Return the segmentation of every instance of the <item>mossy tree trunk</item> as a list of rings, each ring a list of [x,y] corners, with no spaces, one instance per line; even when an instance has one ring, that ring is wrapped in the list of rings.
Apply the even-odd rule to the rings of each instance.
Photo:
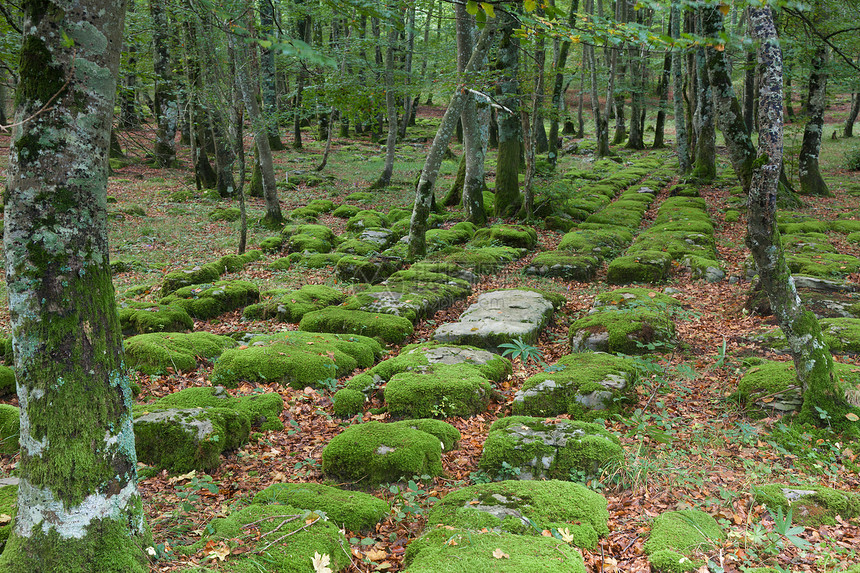
[[[386,141],[386,153],[383,171],[379,178],[371,185],[370,189],[380,189],[389,185],[392,177],[398,131],[396,92],[394,80],[395,62],[395,52],[399,35],[398,26],[393,22],[389,22],[389,29],[385,62],[385,88],[386,112],[388,120],[388,133]]]
[[[550,119],[550,130],[548,138],[548,160],[553,165],[557,163],[558,153],[559,121],[563,115],[564,105],[563,99],[564,93],[564,69],[566,65],[571,43],[570,41],[562,41],[560,44],[555,69],[552,93],[552,113]],[[569,28],[574,29],[576,25],[577,15],[579,7],[579,0],[572,0],[569,12],[568,23]]]
[[[155,162],[160,167],[172,167],[176,162],[175,136],[178,127],[179,109],[176,93],[176,88],[170,54],[170,29],[164,2],[150,2],[150,11],[153,27],[152,31],[153,39],[153,66],[155,78],[154,97],[154,112],[156,116],[157,127],[153,153]]]
[[[763,289],[767,294],[773,311],[787,339],[803,394],[802,419],[814,423],[824,423],[817,409],[827,412],[835,424],[843,425],[848,406],[833,376],[833,361],[819,324],[813,313],[804,309],[797,294],[781,245],[776,218],[776,201],[782,163],[783,141],[782,57],[770,8],[751,8],[750,15],[752,33],[760,42],[758,58],[762,76],[759,98],[759,156],[753,164],[748,204],[748,233],[747,242],[753,256]]]
[[[117,0],[78,0],[57,4],[41,0],[28,0],[21,5],[26,16],[20,59],[20,81],[15,98],[15,120],[22,123],[13,133],[5,209],[4,249],[18,395],[21,408],[18,510],[13,531],[0,558],[0,570],[10,573],[54,571],[148,572],[144,550],[149,542],[138,491],[130,382],[123,364],[123,347],[108,257],[106,209],[107,159],[124,19],[124,3]],[[51,108],[35,113],[59,93]]]
[[[274,50],[270,47],[261,47],[260,67],[261,71],[261,90],[263,106],[263,113],[266,120],[266,126],[269,139],[270,149],[277,151],[285,150],[285,146],[280,138],[278,122],[277,90],[275,56]],[[270,0],[259,1],[260,32],[264,38],[275,36],[278,30],[274,27],[275,14],[274,3]]]
[[[822,45],[817,48],[812,59],[807,100],[807,107],[808,121],[804,130],[804,134],[798,159],[800,190],[801,195],[828,196],[832,195],[822,177],[819,168],[819,156],[823,134],[827,76],[825,68],[827,61],[827,54],[826,47]]]
[[[686,175],[691,171],[691,167],[686,115],[683,97],[683,58],[680,51],[675,50],[672,54],[673,103],[676,137],[676,150],[679,160],[679,170],[682,175]],[[670,18],[670,35],[675,39],[679,38],[682,19],[680,9],[677,1],[673,1]]]
[[[666,111],[668,104],[668,96],[671,73],[672,55],[668,48],[664,56],[663,67],[659,83],[659,98],[658,111],[655,123],[655,132],[654,141],[652,145],[652,149],[659,149],[664,147]]]
[[[860,93],[854,93],[852,96],[852,102],[848,117],[847,118],[842,137],[849,138],[853,137],[853,127],[860,112]]]
[[[513,15],[505,13],[498,16],[501,35],[497,50],[495,67],[500,76],[497,89],[497,98],[507,110],[498,110],[498,147],[494,212],[498,216],[513,216],[519,209],[522,200],[519,187],[519,170],[522,146],[518,96],[519,92],[518,74],[519,70],[519,43],[514,33],[518,25]]]
[[[708,181],[716,179],[716,135],[712,89],[707,69],[705,49],[699,46],[695,51],[696,74],[696,107],[694,121],[696,136],[695,157],[693,175],[701,180]],[[702,12],[706,8],[698,8],[697,27],[701,33],[703,29]]]
[[[425,161],[417,186],[413,210],[410,221],[409,242],[409,255],[412,260],[426,255],[426,234],[428,220],[433,204],[433,188],[446,150],[456,128],[457,121],[468,98],[472,98],[473,94],[462,85],[457,87],[444,114]],[[481,70],[490,46],[497,19],[490,19],[476,43],[464,72],[464,78],[468,78],[472,74]]]

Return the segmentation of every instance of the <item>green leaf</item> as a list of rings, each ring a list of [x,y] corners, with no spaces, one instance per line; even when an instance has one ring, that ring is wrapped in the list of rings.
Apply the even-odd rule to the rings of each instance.
[[[527,12],[531,12],[535,10],[536,8],[536,0],[524,0],[524,8]]]
[[[466,4],[466,10],[468,14],[475,16],[479,12],[479,7],[478,3],[474,0],[468,0]]]
[[[485,13],[487,17],[492,18],[496,17],[494,15],[494,8],[492,4],[488,2],[481,2],[481,7]]]

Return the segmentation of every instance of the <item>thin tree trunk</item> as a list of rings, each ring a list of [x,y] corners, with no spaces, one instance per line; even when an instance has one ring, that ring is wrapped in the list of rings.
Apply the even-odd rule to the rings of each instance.
[[[502,76],[498,83],[497,91],[500,95],[500,102],[510,111],[498,110],[499,146],[497,159],[495,201],[494,210],[497,216],[512,216],[520,209],[521,197],[518,178],[520,162],[521,144],[520,118],[518,113],[519,105],[515,94],[519,93],[518,71],[519,67],[519,43],[515,36],[516,21],[512,15],[505,13],[498,14],[501,36],[496,57],[496,69]]]
[[[860,93],[854,93],[852,96],[852,104],[850,110],[844,129],[843,135],[845,138],[849,138],[853,137],[853,127],[860,111]]]
[[[803,195],[826,196],[833,196],[820,173],[818,160],[823,136],[827,78],[826,70],[827,56],[826,47],[822,46],[817,48],[812,60],[812,68],[810,74],[807,104],[808,121],[805,128],[798,161],[800,188],[799,192]]]
[[[698,47],[695,56],[697,71],[696,75],[697,85],[697,104],[695,116],[696,136],[695,160],[693,173],[696,178],[705,181],[710,181],[716,178],[716,136],[712,90],[706,67],[706,58],[704,48]],[[697,27],[701,30],[701,7],[698,17],[699,23]]]
[[[302,105],[303,93],[308,74],[305,66],[303,62],[299,62],[299,71],[296,82],[296,92],[294,104],[293,129],[293,143],[292,145],[294,149],[302,149],[303,147],[301,128],[304,117],[303,116]],[[307,43],[311,42],[312,23],[311,16],[308,15],[297,24],[297,31],[300,38]]]
[[[175,81],[172,69],[170,54],[170,29],[164,2],[150,2],[150,11],[153,27],[153,67],[155,75],[154,103],[157,127],[153,153],[155,164],[160,167],[173,167],[176,163],[176,157],[175,136],[177,129],[179,113],[175,90]]]
[[[260,69],[261,73],[262,112],[265,119],[270,147],[274,151],[284,150],[285,146],[280,138],[277,114],[278,116],[275,53],[271,47],[261,47]],[[275,37],[277,31],[274,26],[275,14],[275,0],[259,0],[260,31],[264,38]]]
[[[662,73],[660,77],[659,90],[660,99],[658,112],[655,124],[655,136],[652,148],[659,149],[665,146],[664,140],[665,134],[665,123],[667,114],[669,87],[672,68],[672,54],[671,50],[667,49],[664,58]]]
[[[136,106],[137,90],[137,72],[136,68],[137,60],[137,42],[135,38],[126,39],[126,66],[128,71],[123,78],[123,84],[120,96],[120,125],[125,129],[135,129],[140,127],[141,119]],[[132,13],[134,10],[134,3],[128,3],[127,13]],[[0,103],[0,108],[5,104]]]
[[[48,2],[25,3],[20,75],[15,101],[15,121],[4,202],[6,276],[20,416],[17,515],[0,560],[3,573],[62,571],[144,572],[149,570],[144,550],[150,543],[138,490],[131,385],[123,360],[123,344],[109,262],[106,204],[108,146],[115,101],[125,4],[116,0],[79,0],[62,4],[63,10]],[[68,38],[75,41],[75,50],[65,45]]]
[[[544,90],[545,44],[543,37],[539,36],[535,45],[534,60],[535,72],[535,83],[532,96],[531,109],[521,108],[521,118],[523,129],[526,166],[524,185],[524,198],[523,205],[524,215],[527,220],[533,218],[534,196],[533,181],[536,170],[536,151],[538,135],[538,123],[543,123],[539,111]],[[538,8],[537,15],[542,16],[544,11]]]
[[[412,114],[412,105],[413,101],[410,90],[410,86],[412,81],[412,65],[414,49],[414,37],[415,15],[416,7],[415,3],[410,3],[408,8],[406,26],[407,37],[406,40],[406,51],[404,63],[404,89],[403,93],[404,107],[403,115],[400,130],[400,137],[405,139],[407,130]]]
[[[398,131],[396,96],[394,82],[395,52],[398,35],[397,25],[391,21],[388,36],[385,71],[386,101],[386,110],[388,118],[388,134],[386,142],[386,154],[383,172],[377,180],[371,185],[370,189],[379,189],[384,188],[390,184],[393,169]]]
[[[747,52],[744,74],[743,115],[746,128],[748,133],[752,134],[755,126],[755,119],[756,75],[756,53],[752,50]]]
[[[559,122],[563,115],[564,103],[563,97],[564,71],[571,45],[571,41],[562,41],[559,46],[558,56],[556,61],[552,95],[552,113],[550,117],[550,130],[548,138],[548,161],[555,166],[558,158]],[[579,0],[572,0],[568,20],[568,25],[571,30],[575,28],[579,4]]]
[[[241,63],[237,62],[237,55],[235,51],[233,42],[228,42],[228,53],[232,80],[231,89],[231,109],[232,115],[231,136],[234,146],[234,156],[238,158],[238,177],[237,186],[240,214],[240,224],[239,241],[237,249],[238,254],[244,254],[247,242],[247,213],[244,188],[246,171],[244,140],[244,118],[241,89],[238,82],[236,70]]]
[[[583,114],[584,110],[585,76],[585,65],[583,62],[582,71],[580,74],[580,87],[578,95],[577,116],[577,129],[574,135],[578,138],[582,138],[585,136],[584,125],[584,118]],[[586,48],[583,46],[582,58],[585,59],[585,52]]]

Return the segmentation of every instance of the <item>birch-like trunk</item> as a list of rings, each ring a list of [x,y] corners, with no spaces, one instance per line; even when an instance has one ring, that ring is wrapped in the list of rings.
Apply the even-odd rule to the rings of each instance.
[[[131,407],[133,400],[130,381],[123,363],[123,348],[109,261],[106,203],[108,145],[114,108],[125,4],[117,0],[79,0],[61,3],[30,1],[23,3],[25,32],[20,55],[20,82],[16,91],[15,128],[12,138],[7,191],[4,200],[6,274],[20,416],[17,517],[0,562],[3,573],[67,571],[148,572],[144,549],[149,543],[137,482],[137,466]],[[37,114],[48,100],[54,104]]]
[[[498,216],[511,216],[518,212],[522,199],[519,186],[519,173],[522,139],[518,97],[519,91],[519,42],[514,34],[518,24],[513,15],[502,13],[496,16],[500,20],[501,36],[496,56],[496,69],[500,76],[497,89],[498,98],[508,111],[498,110],[499,143],[498,147],[494,212]]]
[[[760,41],[758,59],[762,78],[759,99],[759,155],[753,166],[748,204],[748,233],[747,242],[753,256],[763,289],[767,293],[772,309],[789,344],[799,382],[803,390],[802,420],[822,425],[818,409],[826,412],[834,425],[843,425],[848,405],[833,376],[833,360],[815,314],[803,308],[784,256],[776,219],[776,204],[783,154],[783,124],[782,57],[770,8],[760,8],[750,8],[750,18],[753,36]]]
[[[853,127],[860,112],[860,93],[854,93],[852,96],[852,102],[849,114],[846,120],[843,135],[843,137],[848,138],[853,137]]]
[[[697,93],[695,117],[696,137],[695,159],[693,173],[698,179],[708,181],[713,180],[716,176],[716,135],[712,89],[706,67],[705,49],[701,47],[696,50],[695,56],[696,68],[696,89]],[[702,29],[701,18],[698,28]]]
[[[179,114],[175,82],[170,54],[170,37],[171,29],[168,24],[168,18],[165,8],[164,2],[150,2],[150,14],[153,26],[152,32],[153,40],[153,68],[155,76],[154,99],[154,111],[157,123],[157,127],[153,153],[155,162],[160,167],[170,167],[175,165],[176,161],[175,137],[178,125]]]
[[[394,83],[395,51],[397,40],[399,33],[396,24],[391,21],[388,37],[385,65],[386,107],[388,122],[388,133],[386,143],[386,153],[383,171],[379,178],[371,185],[370,189],[381,189],[389,185],[393,171],[398,131],[397,110],[395,87]]]
[[[261,75],[262,112],[266,120],[266,127],[269,139],[270,149],[277,151],[284,150],[285,146],[280,138],[277,117],[278,113],[275,53],[272,48],[261,47],[260,67]],[[275,0],[264,0],[259,2],[259,11],[260,31],[264,38],[276,36],[277,30],[274,25],[275,19]]]
[[[825,69],[827,62],[827,51],[824,45],[817,48],[812,60],[812,66],[810,74],[807,102],[808,121],[805,128],[798,161],[800,188],[800,195],[833,196],[821,175],[819,167],[819,157],[824,125],[824,114],[826,102],[827,73]]]

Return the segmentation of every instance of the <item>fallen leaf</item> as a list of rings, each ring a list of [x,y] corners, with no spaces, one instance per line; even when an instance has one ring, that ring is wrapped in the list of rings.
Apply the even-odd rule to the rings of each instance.
[[[379,561],[384,560],[387,556],[387,552],[383,550],[370,549],[366,554],[366,557],[371,561]]]
[[[320,555],[316,551],[314,556],[312,559],[312,563],[315,573],[333,573],[332,569],[329,567],[330,561],[330,556],[327,554]]]
[[[499,559],[507,559],[510,557],[509,554],[504,553],[500,548],[496,548],[493,552],[492,554],[494,558]]]
[[[226,543],[222,542],[216,546],[211,548],[207,556],[207,559],[212,560],[224,561],[231,552],[230,547],[226,545]]]

